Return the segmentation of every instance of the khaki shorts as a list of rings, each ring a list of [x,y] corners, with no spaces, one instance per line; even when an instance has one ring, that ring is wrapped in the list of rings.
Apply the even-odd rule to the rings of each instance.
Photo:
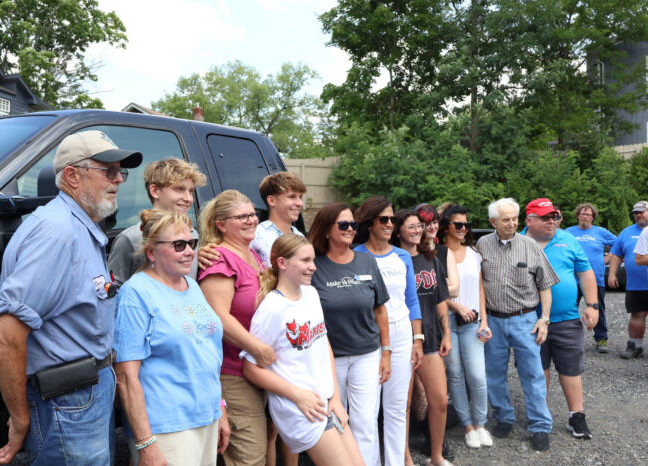
[[[228,447],[222,455],[227,466],[265,466],[267,439],[267,420],[265,412],[265,407],[267,398],[264,391],[249,383],[244,377],[222,374],[220,379],[221,383],[222,397],[227,403],[227,415],[231,430],[231,434]]]

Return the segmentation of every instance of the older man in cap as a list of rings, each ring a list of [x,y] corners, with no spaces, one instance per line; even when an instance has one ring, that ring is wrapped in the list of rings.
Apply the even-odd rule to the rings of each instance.
[[[648,202],[642,200],[634,204],[632,212],[636,223],[626,228],[619,234],[610,251],[611,255],[609,266],[608,285],[612,288],[619,287],[617,272],[622,260],[625,264],[626,282],[625,306],[627,311],[631,316],[628,326],[629,338],[626,349],[619,355],[625,359],[630,359],[642,357],[643,353],[642,343],[645,331],[645,321],[648,314],[648,280],[645,267],[637,264],[635,260],[635,247],[643,230],[648,224]]]
[[[552,429],[552,418],[546,402],[547,391],[540,358],[540,345],[546,340],[551,304],[551,294],[550,287],[558,282],[558,278],[537,243],[531,239],[517,233],[519,206],[512,198],[506,198],[491,203],[488,208],[489,219],[496,231],[479,239],[477,247],[482,256],[482,273],[489,324],[492,329],[492,338],[485,347],[488,394],[497,423],[492,432],[498,439],[509,436],[515,422],[515,417],[508,389],[508,368],[511,346],[514,351],[518,374],[524,393],[528,423],[532,447],[541,452],[550,447],[549,433]],[[542,309],[541,318],[537,317],[535,311],[539,303]]]
[[[566,427],[575,438],[591,439],[592,435],[586,423],[583,404],[582,374],[584,370],[584,335],[583,320],[589,331],[593,329],[598,320],[598,299],[596,279],[588,258],[579,243],[571,234],[557,228],[559,216],[551,201],[545,197],[530,202],[526,207],[526,234],[535,240],[543,250],[560,281],[551,288],[552,302],[548,335],[541,348],[541,357],[548,390],[550,381],[549,370],[552,359],[569,408],[569,419]],[[581,322],[578,306],[579,282],[585,296],[586,306],[584,317]],[[542,309],[538,308],[536,313],[540,316]]]
[[[116,287],[111,287],[106,261],[107,238],[96,222],[115,212],[118,187],[127,177],[127,169],[137,167],[143,159],[140,152],[119,149],[103,132],[91,130],[70,135],[61,142],[53,159],[59,195],[26,219],[13,236],[4,254],[0,288],[0,391],[10,414],[8,443],[0,451],[0,463],[9,463],[23,446],[31,463],[41,465],[70,464],[110,464],[112,453],[112,410],[115,388],[115,377],[111,367]]]

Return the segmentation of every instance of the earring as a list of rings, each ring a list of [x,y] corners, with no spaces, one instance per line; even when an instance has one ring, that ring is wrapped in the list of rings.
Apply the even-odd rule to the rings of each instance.
[[[153,262],[151,262],[151,268],[154,269],[155,267],[155,263]]]

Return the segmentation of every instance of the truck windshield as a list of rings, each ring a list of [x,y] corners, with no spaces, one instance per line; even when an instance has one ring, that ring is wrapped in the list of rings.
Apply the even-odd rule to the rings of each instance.
[[[42,128],[50,124],[56,117],[52,115],[39,115],[37,116],[27,116],[4,118],[0,118],[0,162],[15,149],[26,141]]]

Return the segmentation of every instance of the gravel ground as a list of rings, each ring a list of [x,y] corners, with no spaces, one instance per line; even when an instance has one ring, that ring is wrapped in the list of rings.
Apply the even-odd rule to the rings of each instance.
[[[509,380],[511,395],[518,421],[508,439],[495,439],[493,448],[470,449],[465,445],[463,429],[458,426],[448,430],[446,435],[455,456],[453,463],[457,465],[605,465],[609,464],[632,465],[648,465],[648,443],[645,434],[648,424],[648,358],[626,361],[618,356],[626,346],[628,317],[624,304],[624,293],[614,292],[606,296],[610,354],[598,354],[595,349],[591,332],[586,335],[585,372],[583,376],[585,409],[589,426],[594,438],[590,440],[575,439],[565,428],[568,416],[566,404],[556,373],[552,370],[552,381],[549,394],[549,407],[554,418],[554,428],[551,434],[551,449],[546,452],[536,452],[530,446],[527,433],[522,390],[513,366],[510,365]],[[424,434],[417,425],[410,438],[412,452],[416,465],[424,465],[428,452],[422,452],[425,442]],[[118,431],[116,466],[128,465],[128,451],[123,437]],[[491,431],[495,423],[490,416],[487,428]],[[19,458],[13,464],[19,465],[27,464]],[[302,458],[300,464],[309,464],[308,459]]]
[[[584,386],[584,402],[588,425],[593,434],[592,440],[574,439],[565,427],[568,417],[566,402],[555,371],[551,369],[552,379],[549,394],[549,407],[555,421],[551,435],[551,449],[545,452],[537,452],[531,448],[526,427],[523,393],[512,363],[509,369],[509,381],[512,401],[516,411],[517,422],[511,435],[506,439],[495,439],[493,448],[470,449],[465,445],[463,428],[457,426],[447,431],[446,435],[455,456],[453,463],[457,465],[515,465],[519,464],[550,465],[648,465],[648,442],[645,435],[648,424],[648,358],[625,361],[618,356],[626,347],[628,315],[624,305],[624,292],[607,293],[606,300],[610,353],[601,355],[595,350],[592,332],[586,334]],[[423,448],[423,435],[419,433],[410,440],[415,462],[420,465],[425,464],[425,456],[418,451]],[[486,429],[492,430],[496,422],[490,415]]]

